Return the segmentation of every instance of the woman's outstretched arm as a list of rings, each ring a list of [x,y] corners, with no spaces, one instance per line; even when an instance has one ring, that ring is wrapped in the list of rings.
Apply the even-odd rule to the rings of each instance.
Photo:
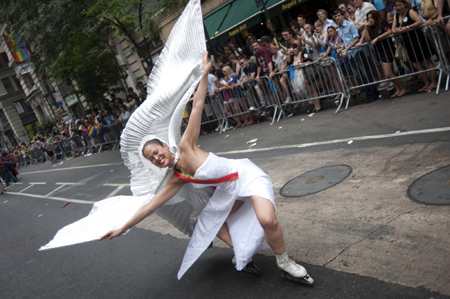
[[[110,231],[100,238],[100,240],[107,238],[112,239],[115,237],[119,236],[140,222],[162,205],[172,198],[181,188],[186,182],[181,180],[176,177],[176,176],[172,176],[168,181],[165,187],[153,198],[147,203],[140,208],[135,214],[125,225],[120,228],[116,230]]]
[[[203,62],[203,71],[201,79],[193,100],[192,109],[189,120],[189,123],[180,143],[180,147],[188,146],[191,148],[197,147],[197,142],[200,131],[201,119],[204,106],[204,102],[207,95],[207,81],[208,75],[211,69],[212,65],[208,60],[207,51],[203,55],[202,64]]]

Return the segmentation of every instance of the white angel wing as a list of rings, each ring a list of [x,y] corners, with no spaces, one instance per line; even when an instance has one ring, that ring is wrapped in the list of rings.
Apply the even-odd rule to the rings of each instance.
[[[134,196],[116,196],[95,203],[91,213],[86,217],[61,229],[51,241],[39,250],[43,250],[97,240],[109,231],[123,226],[136,212],[141,206],[153,198],[154,194],[164,186],[168,178],[173,174],[173,170],[163,170],[145,165],[139,156],[139,146],[142,139],[148,135],[153,135],[163,140],[168,140],[172,150],[176,150],[180,140],[180,126],[185,106],[198,83],[202,72],[201,60],[203,54],[206,50],[203,27],[200,0],[191,0],[188,4],[174,27],[158,60],[150,76],[148,83],[148,98],[133,114],[129,120],[121,136],[121,154],[125,165],[131,170],[131,189]],[[186,184],[168,204],[158,209],[158,214],[167,220],[185,234],[191,235],[195,225],[197,217],[213,192],[211,188],[206,188],[199,190],[193,188],[190,184]]]
[[[168,170],[162,172],[156,168],[146,167],[139,156],[139,146],[142,139],[148,135],[153,135],[160,139],[168,141],[173,151],[180,141],[180,126],[185,106],[189,98],[192,94],[199,81],[202,71],[201,58],[206,49],[200,2],[199,0],[192,0],[188,4],[172,30],[163,50],[150,75],[147,87],[148,96],[145,102],[133,113],[124,130],[121,137],[121,152],[125,165],[131,170],[131,180],[130,184],[132,193],[136,196],[154,193]],[[180,202],[180,199],[175,198],[170,203]]]

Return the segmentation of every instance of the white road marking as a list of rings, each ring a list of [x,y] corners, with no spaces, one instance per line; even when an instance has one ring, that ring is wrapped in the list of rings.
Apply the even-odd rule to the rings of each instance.
[[[92,205],[96,202],[92,201],[89,201],[73,199],[66,198],[56,197],[49,196],[49,197],[42,195],[32,194],[16,192],[8,192],[8,194],[24,196],[39,198],[56,200],[59,201],[65,202],[69,201],[70,202],[84,204],[88,204]]]
[[[34,186],[35,185],[44,185],[47,183],[45,182],[31,182],[28,184],[30,184],[29,186],[25,188],[18,192],[19,193],[21,193],[26,190]]]
[[[45,195],[47,197],[53,193],[64,187],[66,185],[62,185],[58,187],[52,191]]]
[[[442,128],[438,128],[412,131],[396,133],[391,134],[375,135],[364,136],[333,140],[317,142],[307,143],[301,144],[287,145],[271,147],[264,148],[250,149],[231,151],[225,152],[221,152],[215,153],[219,155],[233,154],[248,153],[274,150],[296,148],[302,148],[316,146],[321,145],[341,143],[350,141],[361,140],[369,140],[387,138],[411,135],[431,133],[450,131],[450,127],[444,127]]]
[[[71,170],[78,169],[91,168],[98,167],[102,167],[118,165],[123,165],[123,163],[112,163],[108,164],[100,164],[96,165],[78,166],[64,168],[54,169],[49,169],[45,170],[28,172],[20,173],[20,175],[34,174],[41,173],[59,171]]]
[[[69,182],[58,182],[54,184],[57,185],[85,185],[85,183],[81,183]]]
[[[109,183],[102,185],[105,186],[113,186],[118,187],[108,195],[107,198],[111,197],[117,194],[119,191],[125,187],[129,187],[131,185],[129,184],[118,184]]]

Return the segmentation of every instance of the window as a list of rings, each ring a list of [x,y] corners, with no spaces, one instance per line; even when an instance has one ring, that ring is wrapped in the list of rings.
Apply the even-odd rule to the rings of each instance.
[[[59,83],[58,86],[60,92],[62,96],[63,97],[67,96],[70,92],[72,89],[70,87],[63,83]]]
[[[16,111],[18,112],[19,116],[20,114],[24,114],[25,112],[23,105],[22,106],[22,101],[16,101],[18,102],[14,102],[13,104],[16,109]]]
[[[26,86],[28,87],[26,88],[32,88],[35,84],[35,83],[31,75],[32,74],[27,73],[25,74],[22,75],[22,76]]]
[[[7,68],[8,68],[8,66],[9,60],[7,54],[5,52],[1,52],[3,53],[0,53],[0,69]]]
[[[5,89],[7,93],[11,93],[15,92],[15,90],[11,82],[9,77],[1,79],[2,82]]]

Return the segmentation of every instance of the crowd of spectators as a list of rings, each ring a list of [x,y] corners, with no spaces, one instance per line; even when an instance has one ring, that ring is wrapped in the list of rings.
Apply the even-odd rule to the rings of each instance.
[[[225,113],[229,116],[236,128],[254,123],[256,117],[264,115],[265,108],[271,104],[268,89],[275,89],[280,96],[283,108],[290,117],[294,111],[291,102],[307,101],[314,106],[311,110],[318,113],[322,108],[319,94],[333,94],[333,99],[338,106],[342,97],[334,94],[344,92],[342,80],[338,74],[337,66],[341,69],[345,82],[352,92],[362,96],[366,104],[381,98],[379,90],[393,90],[389,96],[393,98],[403,96],[409,92],[404,82],[395,77],[411,73],[420,73],[412,78],[424,82],[418,92],[428,92],[437,88],[436,66],[439,62],[437,49],[431,33],[431,27],[439,34],[445,54],[450,60],[450,47],[448,35],[450,31],[450,23],[443,20],[438,12],[438,6],[443,0],[372,0],[366,2],[362,0],[352,0],[340,4],[331,14],[323,9],[318,10],[314,18],[307,19],[302,13],[290,23],[291,27],[282,29],[282,41],[268,36],[249,36],[244,44],[239,44],[233,40],[221,49],[216,47],[212,52],[216,61],[208,81],[209,98],[214,99],[214,106],[222,105]],[[315,84],[317,73],[305,65],[320,61],[321,71],[326,79],[327,86],[319,86]],[[253,94],[258,111],[243,97],[250,87]],[[441,14],[447,15],[449,10],[444,0],[444,8]],[[220,123],[216,131],[223,129]],[[218,98],[223,102],[218,104]],[[293,70],[288,72],[291,65]]]
[[[61,116],[58,124],[50,131],[44,134],[38,134],[28,142],[21,142],[18,146],[2,151],[2,161],[0,161],[0,175],[3,182],[0,180],[0,193],[4,192],[4,185],[9,186],[11,182],[17,182],[17,176],[20,163],[31,163],[34,161],[45,162],[56,162],[56,155],[75,156],[84,155],[89,155],[99,150],[101,145],[104,150],[111,149],[119,143],[121,133],[131,115],[136,109],[147,97],[147,93],[143,83],[139,82],[136,86],[137,94],[132,87],[127,89],[126,99],[122,100],[113,94],[110,95],[111,100],[105,99],[102,105],[102,109],[95,108],[90,111],[80,119],[75,119],[75,115],[70,115],[66,113]]]

